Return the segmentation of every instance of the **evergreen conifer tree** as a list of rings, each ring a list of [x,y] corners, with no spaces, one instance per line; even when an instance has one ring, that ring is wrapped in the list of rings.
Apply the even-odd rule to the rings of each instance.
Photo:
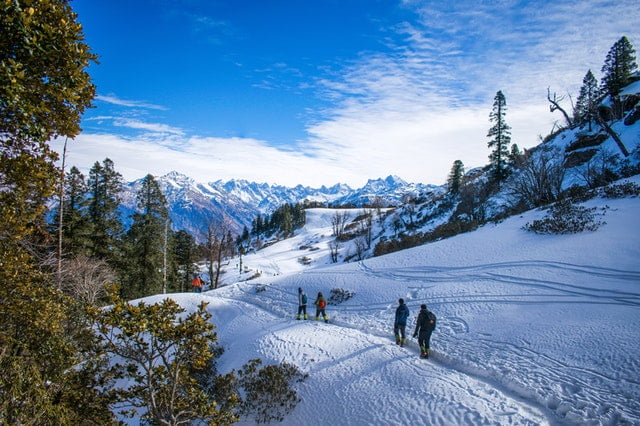
[[[630,83],[631,76],[637,67],[634,54],[635,50],[626,36],[623,36],[612,46],[607,55],[602,70],[603,75],[602,80],[602,86],[606,93],[615,97],[619,94],[623,87]]]
[[[583,79],[583,81],[577,100],[574,115],[574,120],[579,123],[588,123],[590,132],[592,129],[592,122],[595,118],[595,114],[597,113],[597,104],[600,97],[600,92],[597,81],[590,69]]]
[[[96,162],[90,171],[88,180],[89,190],[88,212],[90,221],[92,225],[92,240],[91,255],[107,261],[112,264],[116,263],[119,257],[119,241],[122,234],[123,228],[118,209],[120,205],[120,199],[122,188],[122,175],[115,171],[113,160],[106,158],[102,164]]]
[[[185,230],[174,232],[171,239],[172,243],[172,259],[174,267],[173,277],[175,277],[175,284],[172,289],[179,292],[189,291],[190,285],[190,281],[192,276],[197,270],[195,263],[198,259],[198,251],[195,238]]]
[[[452,194],[458,194],[460,188],[462,184],[462,179],[464,175],[464,166],[462,160],[455,160],[452,167],[451,171],[449,175],[447,183],[448,183],[449,191]]]
[[[88,219],[87,212],[88,188],[84,176],[77,167],[73,166],[65,177],[63,203],[63,214],[62,221],[64,249],[64,254],[69,255],[76,255],[83,254],[88,255],[91,244],[91,225]],[[58,226],[57,221],[54,225]]]
[[[511,142],[510,132],[511,128],[505,121],[505,117],[507,109],[506,99],[502,91],[498,91],[494,99],[493,109],[489,116],[494,125],[489,129],[487,137],[493,138],[488,143],[488,147],[493,149],[489,157],[491,166],[492,176],[496,182],[501,182],[507,175],[507,160],[509,153],[509,146]]]
[[[145,296],[160,292],[162,288],[163,276],[163,253],[165,232],[169,218],[166,199],[154,177],[149,174],[142,181],[142,185],[137,195],[137,210],[132,216],[133,222],[126,236],[126,251],[127,275],[123,280],[128,284],[123,290],[126,295],[133,298]]]

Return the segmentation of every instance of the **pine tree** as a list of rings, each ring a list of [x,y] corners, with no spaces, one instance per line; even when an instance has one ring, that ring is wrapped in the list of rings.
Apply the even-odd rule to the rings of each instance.
[[[489,157],[493,177],[495,181],[500,182],[507,176],[507,160],[509,153],[509,146],[511,142],[510,131],[511,127],[507,125],[504,118],[507,110],[506,99],[502,91],[498,91],[494,99],[493,109],[489,116],[494,125],[489,129],[487,137],[493,138],[488,143],[488,147],[494,149]]]
[[[597,81],[590,69],[583,79],[583,82],[578,96],[574,113],[574,120],[579,123],[583,123],[587,122],[589,127],[590,132],[592,129],[592,122],[595,118],[595,114],[597,114],[597,106],[600,96],[600,92]]]
[[[181,292],[187,291],[190,287],[190,282],[192,275],[196,272],[197,268],[195,264],[199,257],[198,248],[194,237],[185,230],[179,230],[173,234],[171,239],[172,243],[172,258],[175,269],[174,275],[176,279],[176,284],[173,290]]]
[[[460,188],[462,184],[462,179],[464,175],[464,166],[462,160],[455,160],[451,169],[448,179],[447,184],[448,182],[449,192],[452,194],[458,194]]]
[[[62,224],[63,228],[63,239],[64,255],[69,256],[77,255],[81,254],[88,255],[91,244],[92,233],[87,211],[88,187],[83,174],[74,165],[65,178],[64,187]],[[56,220],[55,226],[59,226]]]
[[[123,228],[118,209],[120,205],[120,196],[122,189],[122,175],[115,171],[113,160],[106,158],[102,164],[96,162],[90,171],[88,183],[89,187],[89,197],[88,208],[89,218],[92,225],[92,239],[91,256],[106,260],[111,264],[115,264],[119,257],[119,240],[122,234]]]
[[[602,80],[602,86],[606,93],[612,96],[617,97],[623,87],[630,83],[632,75],[637,67],[634,54],[635,50],[625,35],[612,46],[607,55],[602,70],[603,75]]]
[[[162,288],[163,276],[163,255],[165,231],[169,219],[166,199],[154,177],[149,174],[142,181],[142,185],[137,195],[137,210],[132,216],[132,224],[126,235],[126,251],[127,275],[123,280],[128,284],[123,290],[125,295],[132,298],[145,296],[160,292]]]

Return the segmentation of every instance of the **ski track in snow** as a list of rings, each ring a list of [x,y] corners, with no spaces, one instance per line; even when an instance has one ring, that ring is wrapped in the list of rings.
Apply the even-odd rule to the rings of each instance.
[[[459,316],[441,317],[433,339],[434,353],[429,361],[419,360],[417,343],[410,341],[404,350],[390,344],[389,321],[396,305],[385,303],[363,305],[345,303],[327,308],[332,324],[303,321],[293,325],[305,328],[292,342],[291,334],[272,330],[264,344],[284,353],[292,353],[292,347],[296,348],[293,362],[311,374],[326,389],[322,391],[304,390],[312,395],[313,405],[321,407],[337,397],[343,402],[344,412],[331,414],[340,417],[339,424],[387,424],[498,423],[516,424],[606,422],[640,421],[640,380],[636,377],[614,376],[607,370],[589,369],[531,348],[477,333],[469,334],[470,325]],[[564,303],[640,306],[640,293],[606,288],[624,280],[640,289],[640,272],[547,261],[494,263],[463,267],[376,268],[360,261],[361,272],[371,279],[408,283],[410,290],[406,298],[413,306],[426,302],[431,306],[477,304],[539,304]],[[242,300],[269,312],[289,327],[296,308],[296,294],[278,286],[267,285],[265,291],[258,294],[252,284],[239,284],[226,289],[233,290],[233,300]],[[513,292],[440,296],[431,294],[432,285],[453,282],[458,286],[479,281],[519,286],[523,292]],[[354,329],[362,336],[338,359],[333,351],[318,349],[317,339],[323,338],[312,331],[320,327],[332,327],[335,339],[353,340]],[[384,395],[388,392],[414,394],[408,401],[422,400],[416,394],[425,393],[424,406],[390,410]],[[604,280],[602,288],[596,289],[544,278],[571,275],[569,282],[581,282],[574,275],[596,275]],[[352,393],[364,390],[373,393],[369,398],[374,406],[358,415],[360,396],[351,399]],[[325,272],[312,270],[293,278],[297,285],[306,286],[315,274],[322,276]],[[541,272],[535,276],[520,276],[518,269]],[[440,403],[450,407],[447,419],[443,417]],[[311,293],[308,311],[314,317]],[[343,376],[351,377],[347,385],[343,385]],[[479,413],[494,413],[488,417],[478,417]],[[407,335],[411,334],[413,326],[407,325]],[[602,404],[602,395],[608,395],[606,404]],[[618,389],[635,389],[631,394]],[[640,371],[637,361],[632,371]],[[370,359],[379,360],[371,366]],[[331,381],[336,375],[342,379]]]

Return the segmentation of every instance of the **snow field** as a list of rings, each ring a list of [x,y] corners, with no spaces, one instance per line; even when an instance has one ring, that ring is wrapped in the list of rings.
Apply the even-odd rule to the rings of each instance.
[[[285,425],[324,424],[353,425],[457,424],[640,424],[640,233],[637,227],[639,198],[616,200],[592,200],[587,205],[608,205],[601,230],[584,234],[543,236],[521,230],[524,224],[544,215],[545,211],[534,211],[439,242],[356,263],[331,265],[327,259],[332,210],[315,209],[308,211],[308,225],[294,237],[243,258],[244,265],[264,272],[260,278],[226,285],[200,295],[178,295],[184,307],[207,299],[224,353],[219,362],[221,372],[239,368],[251,358],[295,364],[310,377],[297,388],[302,401],[284,421]],[[406,335],[411,336],[421,302],[438,315],[438,326],[432,337],[432,357],[428,360],[419,359],[416,340],[410,338],[405,349],[394,345],[392,334],[393,318],[399,296],[405,298],[411,313]],[[356,296],[326,309],[331,322],[296,321],[298,286],[309,296],[308,317],[315,317],[314,298],[320,290],[328,298],[333,287],[353,291]],[[295,260],[303,254],[313,257],[312,266],[305,266]],[[299,249],[309,241],[319,248],[311,252]]]

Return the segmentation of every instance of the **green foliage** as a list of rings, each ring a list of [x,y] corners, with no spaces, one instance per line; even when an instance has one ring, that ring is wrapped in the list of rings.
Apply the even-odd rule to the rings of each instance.
[[[510,131],[511,127],[506,124],[505,119],[507,108],[505,95],[499,90],[494,98],[493,109],[489,116],[490,121],[494,123],[488,132],[487,137],[492,138],[488,143],[488,147],[493,149],[489,157],[491,166],[492,175],[495,180],[499,182],[503,180],[507,175],[506,161],[509,155],[509,146],[511,142]]]
[[[269,216],[264,218],[260,214],[253,223],[252,234],[256,236],[263,234],[270,235],[277,233],[282,233],[286,237],[292,235],[294,230],[303,226],[306,222],[306,213],[302,204],[298,203],[294,204],[285,204],[281,206]]]
[[[78,134],[81,115],[90,104],[96,91],[85,68],[96,58],[83,41],[82,28],[67,1],[57,0],[2,0],[0,4],[0,168],[0,317],[0,424],[106,424],[112,418],[105,402],[108,397],[100,392],[95,373],[98,367],[83,352],[84,342],[92,341],[82,326],[82,318],[74,314],[75,303],[54,287],[45,269],[38,265],[34,256],[34,240],[49,238],[41,225],[47,199],[52,195],[59,175],[54,163],[57,156],[47,144],[54,137],[74,137]]]
[[[142,185],[137,195],[137,210],[132,216],[133,222],[126,235],[126,273],[123,279],[123,293],[130,298],[142,297],[162,292],[163,286],[163,271],[165,271],[164,257],[168,242],[169,220],[166,199],[162,193],[155,178],[151,175],[147,175],[142,181]]]
[[[199,384],[193,373],[204,370],[215,353],[212,349],[217,341],[217,335],[213,331],[214,327],[209,321],[211,316],[206,310],[204,301],[194,313],[183,315],[185,311],[172,299],[164,299],[161,303],[150,305],[143,303],[135,305],[124,302],[113,292],[111,309],[102,310],[92,309],[92,314],[103,340],[103,353],[121,361],[111,366],[111,372],[125,379],[125,384],[117,389],[120,401],[133,408],[141,408],[146,410],[142,418],[156,424],[178,424],[196,420],[210,422],[214,424],[231,424],[237,419],[228,409],[219,409]],[[123,410],[122,414],[132,415],[134,410]]]
[[[172,290],[180,292],[187,291],[190,287],[190,281],[193,274],[197,269],[195,262],[200,258],[194,236],[183,230],[181,230],[172,234],[171,242],[172,260],[173,269],[172,274]]]
[[[462,184],[462,180],[464,175],[464,165],[461,160],[455,160],[452,166],[447,182],[449,188],[449,192],[453,194],[457,194]]]
[[[583,79],[583,80],[576,103],[574,114],[574,121],[581,124],[588,123],[590,132],[592,128],[592,123],[596,117],[597,111],[597,105],[600,98],[600,92],[597,81],[590,69]]]
[[[120,218],[118,210],[122,188],[122,177],[120,173],[116,172],[113,161],[106,157],[102,164],[96,162],[89,172],[88,187],[89,187],[88,214],[92,229],[92,238],[91,255],[107,261],[112,265],[116,264],[119,257],[118,249],[123,227]]]
[[[245,397],[242,403],[242,414],[254,416],[256,423],[267,423],[273,421],[282,421],[286,415],[292,411],[300,400],[296,392],[291,386],[291,382],[300,382],[306,379],[307,375],[302,373],[296,366],[285,363],[278,365],[268,365],[260,369],[258,368],[263,362],[259,359],[253,359],[243,366],[242,370],[238,372],[238,382],[245,392]]]
[[[578,233],[586,231],[595,231],[605,223],[600,221],[596,217],[601,214],[597,212],[597,208],[588,208],[572,204],[570,200],[565,199],[554,204],[550,209],[548,214],[542,219],[534,221],[525,225],[523,229],[540,234],[567,234]]]
[[[637,66],[634,55],[635,50],[626,36],[623,36],[612,46],[607,55],[601,71],[603,72],[602,83],[603,89],[609,94],[616,97],[624,87],[631,82],[631,77]]]

